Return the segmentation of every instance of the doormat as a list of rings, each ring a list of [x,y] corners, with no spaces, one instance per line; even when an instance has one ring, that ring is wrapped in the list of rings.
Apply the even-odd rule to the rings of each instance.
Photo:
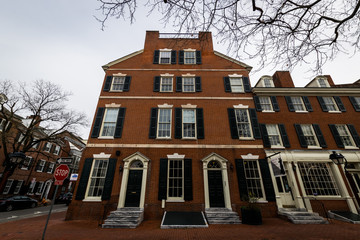
[[[163,218],[161,225],[161,229],[178,228],[207,228],[208,226],[204,215],[203,212],[176,212],[170,211],[172,212],[165,212]]]
[[[329,215],[330,217],[335,219],[344,221],[349,222],[356,224],[360,224],[360,215],[352,213],[353,212],[345,211],[329,211]]]

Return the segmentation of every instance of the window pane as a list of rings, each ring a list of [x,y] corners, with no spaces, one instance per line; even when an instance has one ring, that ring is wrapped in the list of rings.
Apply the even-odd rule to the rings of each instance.
[[[282,146],[282,144],[279,132],[277,126],[278,125],[272,124],[267,124],[266,127],[268,134],[269,139],[271,146]]]
[[[301,128],[303,132],[305,140],[306,140],[308,146],[318,146],[317,140],[311,125],[301,125]]]
[[[124,86],[125,81],[125,77],[115,77],[114,76],[112,85],[111,90],[116,91],[122,91]]]
[[[183,137],[190,137],[194,138],[195,136],[195,110],[193,109],[185,109],[187,110],[183,110]]]
[[[248,115],[248,111],[243,109],[235,109],[235,113],[236,117],[237,126],[239,137],[252,137],[251,129]]]
[[[106,108],[106,113],[103,124],[103,128],[101,136],[114,136],[115,129],[116,125],[117,118],[119,109],[117,108],[108,108],[107,110]]]
[[[231,89],[232,92],[244,92],[242,84],[242,78],[236,78],[230,77],[230,81]]]
[[[184,55],[185,64],[195,64],[195,51],[186,51],[185,50]]]
[[[259,100],[261,105],[261,109],[264,111],[272,111],[272,104],[269,97],[259,97]]]
[[[291,97],[291,100],[293,104],[295,111],[305,111],[305,108],[302,101],[301,97]]]
[[[253,197],[262,198],[263,196],[261,181],[261,179],[258,167],[257,161],[244,161],[245,174],[247,187],[249,194],[251,194]]]
[[[183,92],[194,92],[195,90],[195,78],[191,77],[183,77],[182,82],[183,80]]]
[[[161,80],[161,90],[159,91],[164,92],[168,92],[172,91],[172,77],[162,77]]]
[[[349,133],[346,126],[344,125],[336,125],[336,128],[345,147],[346,146],[355,146],[352,140],[352,138]]]
[[[332,97],[323,97],[324,102],[326,106],[329,111],[336,111],[338,110],[334,102]]]
[[[183,196],[183,178],[182,180],[183,174],[183,160],[169,160],[168,179],[168,195],[169,197],[178,198],[182,198]]]
[[[163,64],[168,64],[170,63],[171,53],[170,51],[160,51],[160,63]]]
[[[170,137],[171,129],[171,109],[159,109],[158,129],[158,137]]]
[[[108,164],[108,160],[95,160],[93,170],[91,176],[89,189],[88,194],[89,197],[98,197],[102,195],[105,179]]]

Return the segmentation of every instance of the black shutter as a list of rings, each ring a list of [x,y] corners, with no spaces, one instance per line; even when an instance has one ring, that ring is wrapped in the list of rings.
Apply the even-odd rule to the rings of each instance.
[[[355,143],[359,148],[360,145],[360,138],[354,126],[355,125],[349,124],[347,124],[347,126],[352,136]]]
[[[177,139],[181,139],[182,137],[182,108],[175,108],[175,138]]]
[[[8,194],[13,194],[15,189],[18,182],[18,180],[14,180],[12,183],[12,184],[8,192]]]
[[[272,103],[273,109],[275,112],[279,112],[280,110],[276,96],[270,96],[271,101]]]
[[[27,169],[28,170],[29,170],[34,162],[34,159],[32,158],[30,158],[28,165],[27,167],[26,165]]]
[[[184,64],[184,52],[185,51],[181,50],[179,52],[179,64]]]
[[[291,147],[290,146],[290,144],[287,133],[286,132],[285,125],[283,124],[278,124],[279,130],[282,138],[283,146],[287,148]]]
[[[224,84],[225,92],[231,92],[231,86],[229,77],[224,77],[223,80],[224,80]]]
[[[154,79],[154,86],[153,91],[155,92],[159,92],[160,90],[160,85],[161,77],[159,76],[155,76]]]
[[[338,107],[338,109],[342,112],[346,112],[346,109],[340,97],[339,96],[335,96],[333,97]]]
[[[264,147],[271,147],[271,145],[268,135],[267,131],[266,126],[265,124],[260,124],[260,128],[263,140],[263,143]]]
[[[228,108],[228,114],[230,127],[231,135],[232,139],[239,139],[239,137],[236,123],[235,110],[232,108]]]
[[[356,102],[355,97],[351,96],[349,96],[349,98],[356,112],[359,112],[360,110],[360,105]]]
[[[336,125],[332,124],[329,124],[329,127],[333,135],[335,141],[338,147],[339,147],[343,148],[344,146],[344,145],[336,128]]]
[[[245,92],[251,92],[250,82],[248,77],[242,77],[244,89]]]
[[[319,142],[319,145],[324,148],[328,147],[327,146],[325,139],[320,128],[318,124],[314,124],[312,125],[316,135]]]
[[[185,201],[189,201],[193,200],[193,196],[192,181],[192,160],[190,159],[184,159],[184,199]]]
[[[202,62],[201,51],[196,51],[196,64],[202,64]]]
[[[306,108],[308,112],[312,112],[313,110],[313,109],[309,100],[307,96],[302,96],[303,101]]]
[[[107,76],[104,86],[104,90],[103,88],[104,91],[109,91],[111,86],[112,80],[113,77],[111,76]]]
[[[84,199],[86,191],[87,185],[89,178],[93,160],[93,158],[86,158],[85,161],[84,166],[82,170],[79,182],[75,199],[77,200],[81,200]]]
[[[44,167],[43,172],[47,172],[47,171],[49,167],[50,162],[45,162],[45,163]]]
[[[168,159],[166,158],[161,158],[160,161],[159,181],[158,200],[168,199],[167,198],[167,181],[168,163]]]
[[[302,130],[301,127],[301,125],[299,124],[294,124],[299,140],[301,147],[305,147],[306,148],[308,146]]]
[[[261,138],[261,134],[258,122],[257,114],[255,109],[251,108],[248,108],[252,127],[253,133],[255,139],[259,139]]]
[[[126,108],[119,108],[119,112],[118,113],[116,126],[115,131],[114,137],[117,138],[121,138],[122,134],[123,127],[124,121],[125,116]]]
[[[159,50],[155,50],[154,53],[153,64],[159,64],[159,59],[160,51]]]
[[[105,179],[103,191],[101,199],[104,200],[109,200],[111,196],[113,182],[116,165],[116,161],[118,160],[110,158],[109,161]]]
[[[176,77],[176,92],[182,92],[182,77]]]
[[[204,139],[204,124],[203,113],[203,109],[201,108],[197,108],[196,111],[196,115],[197,131],[197,139]]]
[[[262,109],[259,98],[258,96],[255,96],[253,97],[254,101],[256,110],[261,112],[262,110]]]
[[[275,201],[275,194],[271,176],[270,173],[269,167],[267,161],[264,159],[259,159],[259,164],[262,177],[266,198],[266,200],[271,201]]]
[[[152,108],[151,111],[150,124],[149,133],[149,137],[150,139],[154,139],[156,138],[157,126],[157,120],[158,112],[158,108]]]
[[[123,92],[128,92],[130,87],[131,77],[132,76],[126,76],[125,79],[124,83]]]
[[[318,96],[317,97],[317,98],[321,107],[324,112],[328,112],[327,106],[326,105],[322,97]]]
[[[288,106],[288,108],[290,112],[294,112],[295,110],[290,96],[285,96],[286,101]]]
[[[195,77],[195,86],[196,92],[201,92],[202,90],[201,81],[201,77]]]
[[[238,184],[240,196],[240,198],[243,202],[244,201],[248,199],[248,193],[246,180],[245,171],[242,159],[235,159],[236,170],[237,174]]]
[[[35,170],[36,171],[40,170],[40,161],[42,160],[38,160],[36,165]]]
[[[171,64],[176,64],[176,57],[177,53],[176,55],[176,50],[172,50],[171,53]]]
[[[101,107],[99,108],[98,109],[97,114],[95,120],[94,126],[92,131],[91,138],[95,138],[99,137],[99,133],[101,128],[102,121],[105,110],[105,108]]]

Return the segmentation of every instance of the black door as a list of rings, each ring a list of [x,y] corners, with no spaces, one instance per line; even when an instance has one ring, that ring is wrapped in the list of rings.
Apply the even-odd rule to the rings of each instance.
[[[139,207],[140,202],[141,190],[142,180],[143,170],[130,170],[129,173],[126,196],[125,203],[125,207]]]
[[[223,189],[222,174],[221,170],[209,170],[208,173],[208,179],[209,193],[210,207],[225,207],[224,196]]]

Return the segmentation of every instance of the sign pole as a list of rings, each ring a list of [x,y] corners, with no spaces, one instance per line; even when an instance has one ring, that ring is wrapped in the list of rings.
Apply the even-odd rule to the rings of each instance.
[[[45,238],[45,235],[47,227],[50,217],[52,209],[54,204],[58,189],[59,185],[56,185],[55,191],[52,202],[51,201],[51,206],[49,212],[46,222],[42,237],[42,240],[46,239]]]

